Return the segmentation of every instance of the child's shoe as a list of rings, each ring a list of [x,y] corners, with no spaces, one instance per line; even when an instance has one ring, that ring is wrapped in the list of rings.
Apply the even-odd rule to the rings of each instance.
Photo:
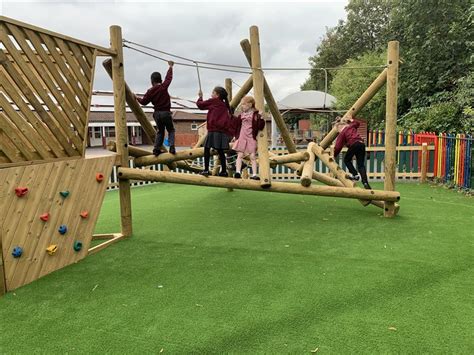
[[[237,172],[235,172],[234,177],[234,178],[239,179],[241,178],[241,173]]]
[[[228,177],[228,173],[226,172],[220,172],[218,175],[218,176],[223,177]]]
[[[260,178],[256,175],[254,175],[250,177],[250,179],[255,180],[260,180]]]
[[[357,174],[357,175],[348,174],[346,175],[349,180],[355,181],[359,181],[360,179],[360,175]]]
[[[160,155],[162,153],[161,150],[155,150],[154,148],[153,153],[153,155],[156,157]]]
[[[171,147],[170,145],[169,153],[174,154],[176,154],[176,150],[174,145],[172,145]]]
[[[372,190],[372,189],[368,182],[364,182],[363,184],[364,188],[368,190]]]
[[[209,170],[203,170],[203,171],[199,173],[199,174],[203,176],[208,177],[210,174]]]

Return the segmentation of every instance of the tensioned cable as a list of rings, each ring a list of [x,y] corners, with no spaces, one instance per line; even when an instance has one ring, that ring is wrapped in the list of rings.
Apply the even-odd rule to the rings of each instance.
[[[386,68],[387,65],[368,66],[354,67],[330,67],[324,68],[302,67],[297,67],[293,68],[289,67],[282,67],[254,68],[247,66],[235,65],[218,63],[201,61],[196,60],[188,58],[147,46],[131,41],[123,39],[123,43],[127,43],[156,52],[187,61],[194,63],[205,64],[205,65],[225,67],[240,69],[260,69],[266,71],[297,71],[320,70],[341,70],[354,69],[356,70],[361,69],[382,68]],[[124,44],[125,47],[129,47],[128,46]],[[217,68],[214,69],[218,70]]]

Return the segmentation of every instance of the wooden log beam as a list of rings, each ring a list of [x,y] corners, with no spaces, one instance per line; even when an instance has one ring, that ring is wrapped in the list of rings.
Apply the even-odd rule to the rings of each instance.
[[[234,109],[240,104],[241,99],[249,93],[253,86],[253,75],[251,75],[244,83],[239,90],[235,95],[230,102],[230,107]]]
[[[287,148],[290,153],[294,153],[297,151],[295,143],[291,137],[285,122],[279,110],[271,90],[265,78],[264,79],[264,96],[271,113],[279,130]],[[248,39],[245,39],[240,42],[243,52],[246,57],[249,64],[252,68],[251,50],[251,46]]]
[[[329,176],[316,171],[313,171],[312,176],[313,179],[321,182],[327,185],[334,186],[338,186],[342,187],[344,186],[340,181]],[[296,172],[298,176],[301,176],[302,171],[301,166],[300,164],[294,163],[284,163],[281,165],[283,165]],[[271,159],[278,157],[276,154],[270,152],[270,155]]]
[[[385,83],[387,79],[387,68],[385,68],[366,90],[352,106],[344,115],[343,117],[346,118],[350,117],[354,118],[372,98]],[[337,136],[338,132],[336,128],[332,128],[332,129],[324,138],[319,145],[324,149],[328,148]]]
[[[350,188],[355,188],[355,182],[351,181],[346,177],[346,173],[335,161],[333,157],[320,146],[316,144],[312,148],[314,153],[329,169],[344,186]],[[371,202],[368,200],[360,200],[360,203],[366,207]]]
[[[204,148],[196,148],[194,149],[190,149],[178,151],[174,154],[168,153],[163,153],[158,156],[151,155],[143,156],[135,158],[135,165],[139,167],[144,166],[158,164],[167,164],[178,161],[183,160],[191,160],[205,156],[204,155]],[[217,151],[211,150],[211,154],[217,154]]]
[[[141,106],[135,98],[133,93],[125,81],[125,96],[128,106],[131,110],[137,119],[143,129],[145,134],[151,142],[155,141],[156,130],[155,129],[148,119]],[[112,59],[108,59],[103,62],[103,66],[113,81],[112,70]]]
[[[297,194],[327,196],[333,197],[354,198],[372,200],[398,201],[400,197],[400,193],[393,191],[365,190],[364,189],[326,186],[316,186],[304,187],[297,184],[277,182],[273,182],[271,186],[263,189],[259,182],[254,180],[236,179],[210,176],[206,177],[198,175],[137,169],[125,168],[120,167],[118,171],[119,179],[128,179],[183,184],[215,187],[241,189],[259,191]]]
[[[262,113],[265,112],[264,97],[264,79],[263,72],[261,68],[260,41],[259,43],[259,31],[257,26],[250,26],[250,34],[251,56],[253,67],[252,71],[255,103],[255,108]],[[262,187],[267,187],[271,186],[271,173],[268,150],[268,141],[266,125],[257,135],[257,145],[259,161],[259,174]]]
[[[298,162],[306,161],[310,158],[310,154],[306,151],[302,151],[298,152],[289,154],[281,155],[270,154],[270,164],[272,168],[276,166],[277,165],[282,165],[287,163]]]
[[[387,83],[385,132],[385,144],[384,167],[385,172],[384,187],[384,191],[395,191],[396,169],[396,136],[397,112],[398,90],[398,77],[399,55],[399,41],[391,41],[388,43],[387,60]],[[384,208],[384,217],[391,217],[395,216],[395,204],[391,202],[386,202]]]
[[[314,170],[315,155],[313,151],[313,145],[317,145],[313,141],[308,144],[307,150],[308,156],[309,154],[309,159],[305,162],[303,167],[301,179],[301,185],[305,187],[309,187],[311,185],[312,181],[312,173]]]
[[[140,157],[154,155],[151,151],[140,148],[135,146],[131,146],[129,145],[128,147],[129,151],[129,155],[133,157]],[[107,144],[107,149],[110,151],[116,152],[116,142],[114,141],[109,141]],[[175,162],[171,162],[166,164],[170,170],[175,170],[177,166]]]
[[[355,185],[355,183],[346,177],[346,172],[335,162],[334,158],[319,145],[315,144],[316,145],[312,145],[312,150],[315,155],[323,162],[342,184],[346,187],[353,188]]]
[[[110,41],[112,50],[116,51],[116,55],[112,56],[112,60],[111,64],[112,68],[113,87],[114,95],[114,116],[117,139],[117,152],[120,156],[122,167],[128,167],[129,162],[128,145],[128,135],[126,115],[125,92],[124,67],[123,60],[122,35],[121,27],[115,25],[110,27]],[[120,207],[121,213],[121,231],[122,235],[127,237],[132,235],[132,219],[131,202],[130,181],[122,178],[119,182]]]

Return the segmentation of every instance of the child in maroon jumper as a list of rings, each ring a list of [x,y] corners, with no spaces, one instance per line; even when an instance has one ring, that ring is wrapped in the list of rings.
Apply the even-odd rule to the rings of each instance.
[[[161,74],[157,72],[153,72],[151,75],[151,81],[152,87],[148,89],[144,96],[141,98],[135,96],[136,100],[142,105],[146,105],[152,101],[154,108],[153,116],[156,123],[156,128],[157,130],[153,152],[156,157],[161,153],[161,147],[164,141],[165,127],[168,132],[168,138],[170,147],[169,152],[175,155],[175,130],[170,110],[171,106],[170,96],[168,92],[168,88],[172,80],[172,69],[174,62],[168,60],[169,68],[164,81],[162,83]]]
[[[233,136],[234,132],[231,110],[228,99],[228,93],[223,87],[215,87],[212,93],[211,98],[207,100],[203,100],[202,96],[202,92],[199,92],[199,97],[196,104],[200,110],[208,110],[207,117],[207,136],[204,145],[204,154],[205,166],[204,171],[200,173],[205,176],[209,176],[210,149],[213,148],[218,151],[221,167],[221,171],[218,176],[228,177],[226,166],[226,157],[224,151],[229,149],[229,143]]]
[[[344,162],[352,175],[348,178],[357,182],[359,179],[358,171],[365,189],[371,189],[371,188],[368,182],[365,165],[366,156],[365,145],[361,136],[358,134],[357,129],[360,125],[359,121],[349,118],[342,120],[339,117],[335,125],[339,133],[335,144],[334,153],[334,158],[336,158],[344,146],[345,145],[349,148],[344,157]],[[352,160],[355,154],[356,158],[357,164],[357,170],[353,167]]]
[[[242,161],[244,154],[249,154],[252,166],[252,177],[249,178],[255,180],[261,180],[257,175],[257,163],[256,159],[257,143],[256,136],[257,138],[258,131],[264,129],[265,123],[258,111],[255,108],[255,101],[253,97],[249,96],[246,96],[242,98],[240,105],[243,110],[236,120],[236,137],[238,137],[234,144],[233,149],[238,152],[236,164],[236,171],[233,178],[241,178],[241,173]]]

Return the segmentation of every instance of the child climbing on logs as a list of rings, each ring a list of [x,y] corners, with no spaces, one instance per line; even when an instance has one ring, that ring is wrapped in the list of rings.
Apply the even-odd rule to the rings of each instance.
[[[236,137],[238,137],[233,146],[233,149],[238,152],[236,164],[236,171],[233,178],[241,178],[242,160],[245,155],[249,154],[252,166],[252,176],[249,178],[255,180],[261,180],[257,175],[257,163],[256,159],[257,141],[256,139],[258,132],[264,128],[265,123],[261,116],[255,108],[255,101],[253,97],[249,96],[246,96],[242,98],[240,105],[242,110],[241,114],[237,117],[236,126]]]
[[[151,83],[152,87],[148,90],[142,98],[136,97],[136,100],[142,105],[146,105],[152,101],[154,108],[153,116],[156,123],[157,132],[154,145],[153,154],[157,156],[162,153],[161,148],[164,141],[165,127],[168,133],[168,138],[170,147],[169,152],[175,155],[175,130],[170,110],[171,106],[170,96],[168,90],[172,80],[173,74],[172,70],[174,63],[173,61],[168,61],[169,68],[164,81],[162,82],[161,74],[158,72],[153,72],[151,75]]]
[[[201,91],[198,93],[199,97],[196,104],[200,110],[208,110],[207,117],[207,136],[204,145],[204,153],[205,167],[200,175],[209,176],[210,151],[212,147],[218,151],[221,167],[221,172],[217,175],[224,177],[228,176],[226,165],[226,157],[224,151],[229,149],[229,143],[234,135],[235,130],[231,110],[228,99],[228,93],[224,88],[218,86],[213,89],[210,100],[203,100],[203,96]]]
[[[344,157],[344,162],[352,175],[347,177],[355,182],[361,179],[365,189],[371,189],[368,180],[365,165],[366,156],[365,145],[362,138],[356,130],[360,126],[360,122],[352,118],[342,119],[338,116],[335,125],[339,133],[336,141],[334,151],[334,158],[336,158],[344,146],[348,146],[348,150]],[[357,164],[357,170],[353,167],[352,160],[355,154],[356,158]]]

